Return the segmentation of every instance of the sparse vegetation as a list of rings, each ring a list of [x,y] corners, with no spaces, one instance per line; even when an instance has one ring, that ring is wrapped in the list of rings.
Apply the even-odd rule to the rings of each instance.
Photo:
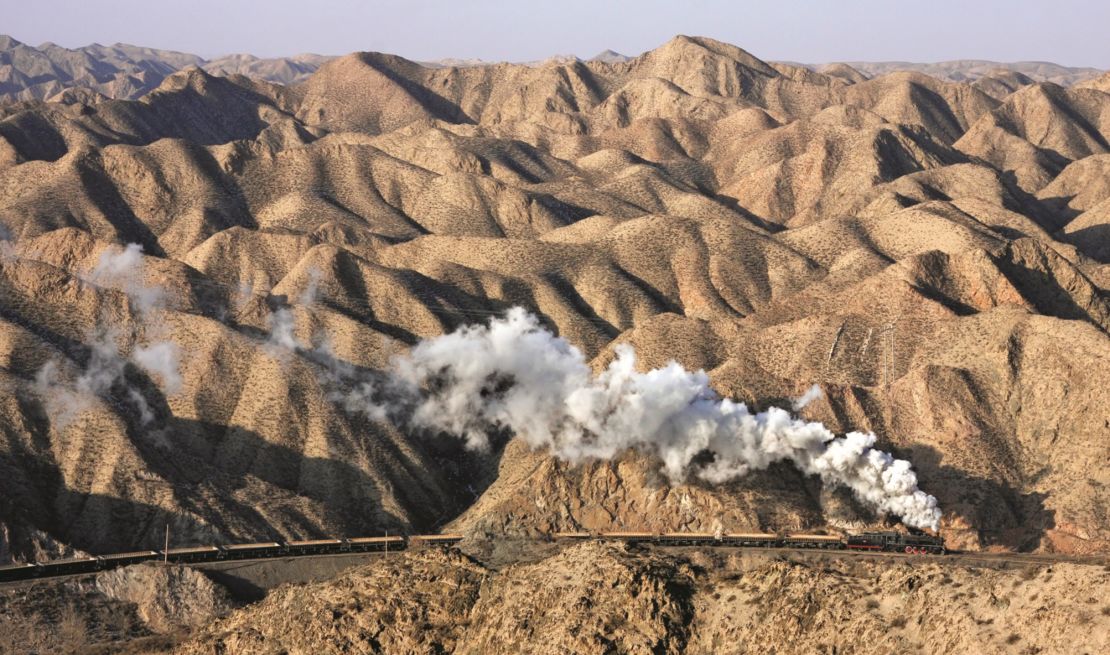
[[[63,608],[57,622],[57,629],[58,639],[64,652],[78,655],[84,652],[88,644],[88,625],[83,616],[78,612],[73,603],[69,602]]]
[[[1039,62],[1026,76],[955,67],[942,76],[768,63],[727,43],[682,35],[633,60],[439,67],[372,52],[285,67],[295,89],[183,69],[143,101],[104,102],[95,89],[134,100],[191,58],[118,47],[69,52],[0,41],[0,94],[29,101],[0,107],[0,530],[6,556],[151,547],[170,523],[181,542],[433,531],[520,537],[520,545],[465,542],[467,556],[434,547],[388,555],[330,581],[277,588],[249,606],[234,607],[206,575],[175,581],[134,571],[87,581],[38,581],[26,595],[0,588],[0,653],[76,653],[182,642],[181,652],[527,652],[532,638],[553,651],[712,653],[734,645],[841,653],[849,635],[866,635],[870,651],[1017,652],[1063,652],[1094,640],[1110,622],[1104,569],[1053,557],[1003,560],[990,552],[933,558],[854,552],[600,546],[591,542],[529,550],[553,529],[837,531],[832,526],[900,529],[860,490],[833,489],[784,460],[722,485],[694,473],[725,472],[725,448],[705,452],[703,422],[667,463],[701,450],[681,484],[650,451],[622,447],[658,426],[662,441],[683,438],[674,416],[622,424],[642,411],[704,406],[710,392],[637,393],[616,413],[585,371],[601,371],[623,344],[636,348],[641,371],[677,361],[748,407],[786,406],[816,380],[826,396],[794,412],[837,431],[875,430],[879,446],[911,459],[923,489],[941,498],[942,532],[954,549],[1096,548],[1109,527],[1101,469],[1107,460],[1105,371],[1110,367],[1110,153],[1110,74],[1073,89],[1077,73]],[[526,403],[512,394],[545,358],[502,346],[518,374],[484,373],[474,402],[501,401],[494,424],[443,387],[469,365],[489,362],[466,347],[412,396],[451,399],[421,417],[460,412],[456,439],[379,406],[393,356],[461,325],[485,321],[519,303],[581,353],[565,379],[537,374],[542,402],[575,384],[574,402]],[[619,437],[618,455],[577,461],[577,410],[596,403]],[[879,489],[924,510],[901,512],[906,525],[931,526],[935,508],[897,483]],[[835,440],[834,460],[888,464],[852,437]],[[814,451],[763,434],[764,442],[805,469]],[[531,448],[557,426],[563,453]],[[526,416],[517,439],[503,417]],[[127,275],[99,275],[120,257]],[[150,362],[158,346],[181,361]],[[902,462],[882,475],[910,480]],[[623,356],[605,381],[621,381]]]

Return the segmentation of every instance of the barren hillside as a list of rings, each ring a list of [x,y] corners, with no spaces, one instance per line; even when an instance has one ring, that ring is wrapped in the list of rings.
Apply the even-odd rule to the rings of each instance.
[[[529,534],[558,529],[857,529],[898,520],[784,461],[719,484],[701,478],[669,479],[651,451],[572,463],[526,445],[535,434],[491,433],[488,448],[396,420],[361,393],[398,356],[427,340],[521,305],[601,371],[630,343],[642,372],[675,361],[707,372],[713,389],[756,410],[785,406],[816,383],[824,393],[801,412],[835,432],[874,431],[878,447],[913,463],[921,489],[939,500],[942,535],[960,549],[1110,551],[1110,327],[1107,169],[1110,97],[1097,82],[1068,88],[1015,73],[965,84],[910,71],[867,76],[848,66],[814,70],[766,61],[729,44],[682,35],[634,59],[612,56],[530,65],[426,66],[378,52],[334,59],[291,86],[191,69],[171,73],[137,101],[68,94],[63,103],[32,100],[0,109],[0,543],[5,558],[79,549],[94,552],[156,546],[167,523],[179,543],[458,529],[471,534]],[[249,73],[256,63],[241,59],[212,70]]]
[[[328,583],[276,589],[266,600],[205,626],[172,652],[184,653],[448,652],[459,653],[754,653],[771,651],[781,653],[1098,653],[1110,646],[1110,606],[1103,592],[1110,576],[1103,568],[1067,564],[1010,571],[933,563],[883,565],[869,560],[773,557],[762,554],[699,553],[686,556],[670,556],[586,543],[533,562],[492,570],[460,555],[431,552],[410,554],[352,571]],[[383,588],[395,590],[388,597],[378,593]]]

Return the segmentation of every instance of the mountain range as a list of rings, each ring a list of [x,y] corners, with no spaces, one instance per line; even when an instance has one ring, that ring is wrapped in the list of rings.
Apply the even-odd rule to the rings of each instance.
[[[286,57],[262,58],[247,54],[235,54],[206,59],[197,55],[118,43],[109,47],[97,44],[71,49],[48,42],[35,47],[0,34],[0,102],[50,98],[61,102],[77,93],[87,101],[91,92],[113,99],[136,99],[157,87],[168,74],[193,66],[221,76],[242,75],[264,81],[288,85],[302,81],[334,56],[303,54]],[[978,82],[989,93],[1000,84],[1012,91],[1015,83],[1050,82],[1067,86],[1097,77],[1103,72],[1093,68],[1069,67],[1047,62],[1004,63],[978,60],[957,60],[935,63],[885,62],[851,62],[847,65],[868,77],[899,71],[921,72],[948,81]],[[444,59],[422,64],[431,67],[455,67],[496,65],[479,59]],[[611,64],[627,62],[634,58],[611,50],[605,50],[588,60]],[[572,55],[564,55],[524,64],[533,67],[553,62],[567,63],[584,61]],[[833,71],[842,64],[804,65],[815,71]]]
[[[1069,87],[1009,75],[1012,92],[905,71],[869,77],[848,64],[817,70],[761,60],[736,46],[682,35],[633,59],[431,67],[379,52],[333,58],[294,84],[212,74],[181,54],[182,71],[150,64],[163,81],[135,101],[71,94],[62,101],[26,100],[0,109],[0,434],[0,516],[5,556],[133,549],[161,544],[166,524],[181,543],[454,529],[473,535],[533,535],[561,529],[860,529],[892,520],[784,462],[729,483],[669,482],[648,452],[573,465],[504,435],[487,450],[471,450],[460,439],[408,430],[353,401],[359,384],[423,341],[523,306],[602,371],[622,343],[635,347],[643,371],[675,360],[690,370],[704,369],[715,391],[758,408],[786,404],[816,383],[824,392],[802,412],[836,432],[873,431],[883,448],[909,460],[945,512],[940,532],[958,548],[1105,552],[1110,546],[1108,475],[1110,280],[1110,96],[1106,75]]]

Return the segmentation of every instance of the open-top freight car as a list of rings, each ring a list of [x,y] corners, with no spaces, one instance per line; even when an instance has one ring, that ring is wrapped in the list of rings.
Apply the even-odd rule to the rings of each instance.
[[[722,545],[746,547],[775,547],[779,545],[780,539],[778,535],[771,533],[724,533],[720,540]]]
[[[253,559],[269,557],[274,557],[282,555],[284,550],[282,544],[275,542],[263,542],[259,543],[239,544],[222,545],[218,546],[220,553],[216,559]]]
[[[12,564],[0,565],[0,583],[28,579],[34,577],[38,567],[34,564],[22,563],[10,563]]]
[[[713,543],[717,537],[712,533],[676,532],[671,532],[658,535],[656,542],[665,545],[685,545],[690,546]]]
[[[381,552],[400,551],[405,549],[407,545],[406,538],[399,536],[384,536],[382,537],[364,537],[352,538],[345,540],[347,545],[347,550],[353,552]]]
[[[840,536],[830,535],[798,534],[790,534],[782,539],[782,544],[787,547],[794,548],[823,549],[840,550],[845,548],[845,543]]]
[[[416,546],[447,546],[454,545],[463,540],[464,536],[460,534],[432,534],[428,535],[416,535],[408,538],[409,545]]]
[[[144,551],[111,554],[100,556],[101,564],[101,568],[114,568],[142,562],[156,560],[163,557],[159,551],[150,550]]]
[[[197,546],[195,547],[188,547],[172,548],[161,552],[165,560],[172,563],[187,563],[209,561],[216,559],[221,551],[215,546]]]

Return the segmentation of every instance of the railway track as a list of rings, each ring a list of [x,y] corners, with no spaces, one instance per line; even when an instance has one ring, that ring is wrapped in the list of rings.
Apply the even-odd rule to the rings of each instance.
[[[199,564],[229,561],[256,561],[268,559],[330,556],[347,554],[400,552],[416,547],[442,547],[457,545],[465,537],[457,534],[368,537],[186,547],[78,557],[31,563],[19,563],[0,566],[0,584],[31,580],[89,574],[144,562],[163,562],[177,564]],[[738,534],[619,532],[592,533],[575,532],[551,534],[550,540],[557,542],[610,541],[670,548],[724,548],[777,552],[820,553],[869,557],[906,558],[929,558],[963,563],[1041,565],[1051,565],[1065,562],[1095,565],[1110,565],[1107,557],[1045,554],[964,552],[943,550],[929,552],[915,548],[904,550],[852,546],[852,540],[826,535],[777,535],[768,533]]]

